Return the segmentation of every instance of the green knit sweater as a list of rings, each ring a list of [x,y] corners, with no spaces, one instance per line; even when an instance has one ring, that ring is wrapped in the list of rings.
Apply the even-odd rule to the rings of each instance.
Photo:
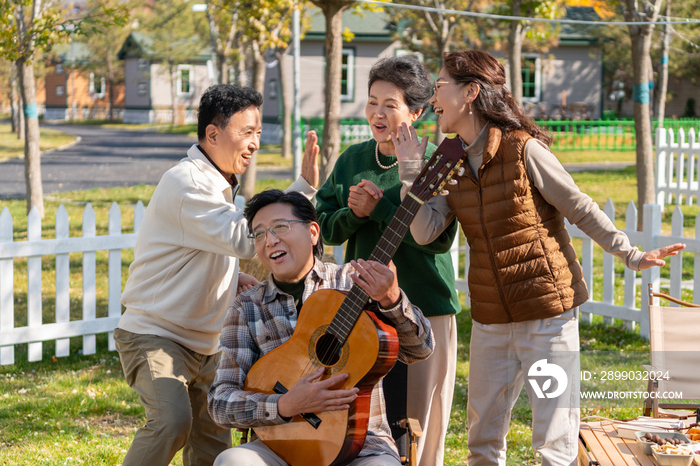
[[[375,159],[375,140],[371,140],[351,146],[340,155],[330,176],[316,195],[322,238],[327,244],[338,245],[347,241],[345,261],[362,258],[367,260],[401,203],[400,193],[401,187],[397,166],[386,171],[378,166]],[[399,284],[413,304],[417,305],[427,317],[456,314],[461,309],[455,289],[455,276],[450,251],[458,226],[456,220],[434,241],[426,245],[417,245],[409,230],[393,258],[397,269]],[[358,218],[347,205],[350,187],[359,184],[362,179],[369,180],[385,191],[369,218]],[[389,166],[397,159],[379,153],[381,165]],[[425,158],[429,158],[437,147],[429,143]]]

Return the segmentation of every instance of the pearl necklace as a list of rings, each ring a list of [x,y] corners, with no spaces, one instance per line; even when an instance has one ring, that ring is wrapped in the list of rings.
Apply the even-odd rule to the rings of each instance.
[[[388,166],[385,166],[380,162],[378,152],[378,147],[379,143],[377,141],[377,144],[375,148],[375,158],[377,163],[379,167],[385,170],[391,169],[392,168],[398,164],[398,160],[397,160],[392,164]]]

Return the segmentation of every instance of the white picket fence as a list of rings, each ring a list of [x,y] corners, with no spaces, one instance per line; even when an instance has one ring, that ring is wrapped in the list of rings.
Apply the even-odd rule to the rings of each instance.
[[[366,141],[372,137],[371,129],[369,124],[349,124],[341,125],[340,129],[341,131],[341,141],[345,144],[354,144]]]
[[[42,360],[42,342],[56,340],[55,356],[59,357],[69,355],[69,337],[83,336],[83,354],[92,354],[96,351],[95,334],[109,332],[109,349],[114,350],[112,331],[117,326],[121,313],[121,250],[134,248],[138,230],[144,214],[144,205],[140,201],[134,208],[134,233],[121,233],[121,212],[116,203],[112,205],[109,214],[108,235],[96,236],[95,215],[89,203],[83,212],[83,236],[69,238],[68,215],[63,205],[57,210],[55,239],[42,239],[41,219],[34,208],[28,217],[27,241],[13,241],[13,220],[6,207],[0,214],[0,365],[13,364],[15,359],[14,345],[28,343],[28,361]],[[641,273],[642,301],[641,310],[635,306],[635,296],[639,286],[635,272],[625,268],[624,277],[616,277],[614,273],[614,258],[605,253],[603,265],[603,299],[599,302],[590,300],[581,307],[582,319],[590,321],[592,314],[602,315],[609,324],[613,318],[623,320],[632,329],[638,322],[642,335],[649,336],[647,307],[646,286],[650,282],[657,291],[660,284],[660,268],[653,268]],[[697,228],[693,239],[683,237],[683,215],[678,206],[673,215],[671,236],[661,235],[661,206],[653,204],[645,206],[643,231],[625,230],[632,242],[647,251],[682,241],[688,244],[685,253],[696,253],[693,284],[700,287],[700,262],[697,255],[700,250],[700,219],[696,219]],[[83,311],[81,320],[70,321],[69,270],[69,253],[83,253],[83,288],[82,293]],[[27,258],[27,326],[14,327],[14,258]],[[96,264],[95,251],[108,250],[108,317],[96,318]],[[582,239],[582,253],[581,262],[585,279],[589,286],[589,294],[593,297],[593,241],[574,226],[567,225],[572,237]],[[468,256],[463,270],[458,270],[459,258],[466,253],[466,246],[456,242],[452,249],[457,289],[468,293]],[[682,255],[670,258],[670,295],[681,297]],[[42,290],[42,256],[55,256],[55,290]],[[55,293],[55,322],[42,322],[42,291]],[[624,305],[614,305],[615,282],[624,280]],[[626,215],[626,224],[634,228],[637,222],[637,209],[630,201]],[[603,210],[614,222],[614,207],[610,199]],[[336,259],[342,263],[342,247],[335,247]],[[700,295],[694,295],[694,302],[700,302]]]
[[[96,334],[108,332],[109,350],[115,350],[112,332],[117,325],[121,315],[121,250],[134,247],[138,230],[145,210],[140,200],[134,208],[134,232],[124,234],[121,230],[121,213],[117,204],[113,203],[109,212],[108,235],[96,236],[95,214],[90,203],[85,207],[82,219],[82,237],[69,238],[69,221],[66,209],[62,205],[57,209],[55,239],[42,239],[41,217],[34,207],[27,218],[27,241],[13,241],[13,220],[8,209],[4,208],[0,214],[0,365],[13,364],[15,359],[14,345],[28,343],[28,361],[38,361],[42,359],[42,341],[56,340],[55,355],[60,357],[69,355],[69,337],[83,336],[83,354],[94,354],[96,350]],[[27,327],[14,327],[14,258],[27,257]],[[42,256],[55,255],[55,322],[45,323],[42,316],[42,290],[42,271]],[[82,270],[83,283],[82,296],[82,320],[70,321],[70,282],[69,253],[83,253]],[[108,317],[96,318],[96,251],[108,250]]]
[[[638,273],[625,267],[623,277],[616,277],[614,270],[615,257],[604,252],[602,269],[603,279],[602,301],[593,301],[593,295],[595,286],[593,261],[594,247],[601,248],[577,227],[567,223],[567,228],[572,238],[580,238],[582,243],[582,253],[580,259],[584,278],[589,288],[589,300],[580,307],[582,321],[590,322],[594,314],[604,316],[604,323],[611,324],[615,318],[622,320],[629,329],[634,329],[636,324],[640,325],[640,334],[648,338],[649,332],[647,287],[650,282],[657,292],[660,287],[660,268],[656,267]],[[685,254],[691,253],[695,254],[693,287],[700,287],[700,241],[700,218],[696,218],[697,224],[695,239],[683,238],[683,214],[677,206],[672,218],[672,231],[670,236],[661,235],[662,208],[655,204],[645,204],[643,231],[636,231],[638,211],[631,200],[627,208],[624,228],[617,227],[626,233],[633,245],[639,246],[646,251],[681,242],[686,244]],[[465,305],[469,305],[468,275],[469,261],[467,246],[464,239],[458,236],[451,250],[456,279],[456,290],[466,292]],[[682,253],[669,259],[670,269],[670,295],[681,298]],[[615,304],[615,285],[620,279],[624,284],[624,299],[622,305]],[[612,202],[609,198],[603,210],[610,219],[615,223],[615,210]],[[343,260],[343,246],[335,246],[334,257],[340,264]],[[637,278],[641,274],[641,308],[636,308],[636,293],[640,288]],[[464,269],[458,270],[459,258],[465,256]],[[692,302],[700,303],[700,294],[694,294]]]
[[[665,203],[671,203],[675,200],[676,205],[684,202],[688,205],[692,205],[692,200],[695,196],[697,204],[700,196],[700,146],[695,129],[691,128],[687,132],[682,128],[678,130],[677,139],[675,132],[671,129],[658,128],[656,134],[656,187],[657,203],[663,207]]]

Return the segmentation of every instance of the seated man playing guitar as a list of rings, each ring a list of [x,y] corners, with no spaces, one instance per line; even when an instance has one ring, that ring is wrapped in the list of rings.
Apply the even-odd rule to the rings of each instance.
[[[335,372],[328,367],[311,366],[277,395],[246,390],[252,366],[261,358],[290,339],[298,324],[302,326],[304,314],[332,312],[306,299],[317,290],[348,290],[355,284],[371,297],[369,309],[395,329],[398,339],[398,359],[408,364],[428,358],[433,351],[433,337],[429,322],[417,307],[412,305],[398,285],[393,262],[386,266],[379,262],[361,260],[342,265],[321,262],[323,247],[315,210],[311,202],[299,193],[269,190],[258,194],[250,200],[244,212],[259,259],[271,273],[268,280],[241,293],[228,309],[220,343],[222,351],[215,380],[209,394],[208,410],[215,422],[227,427],[262,429],[275,425],[289,427],[302,413],[353,412],[363,402],[368,406],[369,421],[364,421],[366,432],[361,434],[359,451],[346,458],[337,457],[332,463],[368,466],[400,465],[399,456],[386,419],[381,380],[363,394],[361,387],[344,384],[352,376],[342,370]],[[287,465],[285,452],[273,451],[259,432],[260,439],[224,451],[217,459],[214,465]],[[315,435],[289,442],[288,449],[295,449],[316,441],[323,429],[311,430]],[[266,371],[280,374],[294,370],[288,364]],[[318,464],[309,459],[304,466],[329,466]]]

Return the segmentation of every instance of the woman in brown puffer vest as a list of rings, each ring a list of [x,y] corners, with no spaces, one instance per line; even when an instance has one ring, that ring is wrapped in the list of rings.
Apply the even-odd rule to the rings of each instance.
[[[417,243],[429,243],[457,216],[470,246],[469,286],[473,324],[470,346],[468,421],[469,466],[506,465],[506,439],[512,407],[525,385],[532,408],[532,446],[542,455],[542,466],[566,466],[576,464],[579,421],[578,307],[589,298],[581,269],[564,222],[565,217],[634,271],[664,265],[663,257],[676,254],[686,246],[679,244],[644,253],[631,245],[626,235],[617,229],[590,197],[581,192],[548,147],[552,138],[525,116],[505,86],[505,67],[489,53],[477,51],[446,52],[431,101],[443,133],[457,133],[465,153],[464,173],[446,196],[438,196],[422,206],[410,229]],[[414,129],[403,126],[394,138],[405,195],[421,167],[425,144],[419,144]]]

